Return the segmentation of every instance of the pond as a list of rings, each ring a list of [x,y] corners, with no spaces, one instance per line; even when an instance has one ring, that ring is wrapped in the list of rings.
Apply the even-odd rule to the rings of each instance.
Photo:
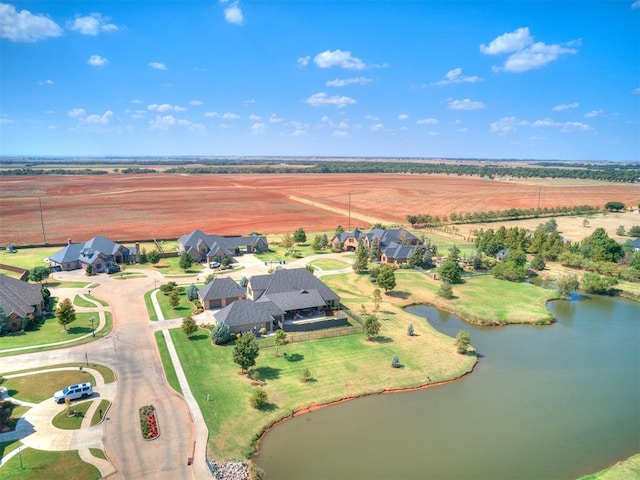
[[[475,371],[463,379],[444,386],[413,392],[367,397],[313,412],[285,422],[268,433],[261,445],[258,464],[266,471],[267,479],[515,479],[572,479],[598,470],[640,451],[640,305],[622,299],[594,296],[582,296],[548,305],[558,322],[548,327],[516,326],[485,328],[472,327],[453,315],[425,306],[410,307],[409,312],[427,319],[439,331],[454,337],[459,329],[468,329],[481,358]]]

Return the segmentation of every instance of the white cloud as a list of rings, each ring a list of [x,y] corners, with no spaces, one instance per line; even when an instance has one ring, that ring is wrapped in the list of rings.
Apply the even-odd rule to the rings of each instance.
[[[309,56],[305,56],[303,57],[299,57],[297,60],[297,65],[302,68],[307,66],[309,64],[311,57]]]
[[[189,104],[193,106],[200,106],[204,103],[200,100],[192,100],[188,102],[190,103]]]
[[[464,133],[470,130],[466,127],[463,127],[456,130],[458,131],[456,132],[460,133]]]
[[[374,121],[378,121],[379,119],[379,117],[372,115],[365,115],[365,120]]]
[[[253,134],[262,134],[266,132],[266,128],[265,124],[261,122],[256,122],[258,123],[254,123],[251,127],[251,130]]]
[[[429,134],[431,136],[439,136],[440,134],[440,132],[436,131],[430,131]]]
[[[334,137],[339,138],[345,138],[349,136],[348,132],[340,130],[337,130],[332,133],[333,138]]]
[[[302,129],[296,129],[291,135],[295,137],[299,136],[303,136],[307,134],[307,131]]]
[[[319,68],[327,68],[338,67],[346,69],[361,70],[366,68],[366,66],[362,60],[356,57],[353,57],[350,51],[335,50],[333,51],[327,50],[320,53],[315,56],[314,61]]]
[[[448,71],[444,79],[434,83],[433,85],[437,85],[439,86],[456,83],[474,83],[483,80],[477,76],[468,76],[462,75],[462,70],[459,66],[458,68]]]
[[[580,122],[566,122],[562,124],[561,123],[560,128],[562,132],[585,131],[593,131],[593,128],[587,124]]]
[[[243,14],[238,1],[236,1],[227,6],[224,10],[224,16],[227,23],[238,25],[242,25],[243,21]]]
[[[585,113],[584,116],[584,117],[588,118],[592,118],[601,116],[605,113],[604,112],[603,110],[593,110],[593,111]]]
[[[216,118],[220,115],[216,112],[206,112],[202,115],[206,118]]]
[[[91,55],[87,62],[90,65],[96,67],[103,67],[108,63],[107,59],[99,55]]]
[[[154,119],[149,122],[149,130],[169,130],[175,127],[182,127],[187,129],[191,131],[203,131],[205,127],[201,124],[195,123],[185,119],[181,119],[177,118],[172,115],[166,115],[162,116],[158,116]]]
[[[272,113],[269,119],[269,123],[282,123],[283,121],[283,119],[279,117],[274,113]]]
[[[62,28],[53,21],[44,15],[40,14],[33,14],[27,10],[22,10],[18,12],[12,4],[0,3],[0,38],[5,38],[14,42],[35,42],[42,39],[61,36],[63,32]]]
[[[490,124],[491,132],[500,134],[502,135],[516,130],[516,126],[520,124],[519,123],[516,117],[513,116],[509,117],[505,117],[496,122]]]
[[[368,83],[372,82],[372,80],[368,78],[364,77],[353,77],[355,78],[339,79],[332,80],[326,82],[326,86],[333,87],[340,87],[350,85],[364,85]]]
[[[83,117],[86,115],[86,111],[82,108],[73,108],[73,109],[69,111],[67,115],[72,118],[78,118]]]
[[[240,115],[234,113],[228,112],[227,112],[221,115],[222,120],[223,119],[228,120],[235,120],[240,119]]]
[[[178,105],[174,106],[174,111],[177,112],[183,112],[187,110],[186,108]]]
[[[48,79],[47,80],[41,81],[38,82],[39,86],[40,85],[50,86],[54,84],[54,82],[52,80]]]
[[[100,115],[96,114],[92,114],[80,119],[82,123],[90,125],[108,125],[110,122],[114,114],[111,110],[107,110],[104,114]]]
[[[174,108],[172,105],[168,104],[151,104],[146,108],[151,111],[156,111],[162,113],[169,112],[173,110]]]
[[[421,125],[432,125],[437,124],[439,123],[438,119],[434,118],[426,118],[422,119],[418,119],[416,122],[416,124]]]
[[[636,89],[632,90],[632,94],[637,95],[639,95],[640,93],[640,87],[638,88],[634,88]],[[640,0],[637,1],[640,2]]]
[[[560,111],[564,111],[572,109],[579,107],[579,103],[577,102],[571,102],[573,103],[565,104],[561,104],[553,106],[551,110],[559,112]]]
[[[384,126],[382,123],[378,123],[370,127],[370,129],[372,132],[376,132],[384,130]]]
[[[252,114],[248,117],[250,121],[257,122],[262,120],[262,117],[258,115]]]
[[[556,44],[548,45],[542,42],[534,42],[534,38],[530,34],[528,27],[522,27],[510,33],[506,33],[496,38],[487,46],[483,44],[480,45],[480,51],[485,54],[491,55],[506,54],[510,54],[502,67],[494,66],[493,68],[494,72],[504,71],[518,73],[542,67],[553,61],[557,60],[560,55],[565,54],[576,54],[577,50],[571,47],[581,44],[580,40],[571,41],[564,45]]]
[[[351,105],[357,103],[355,99],[345,96],[328,96],[325,92],[321,92],[312,95],[305,100],[305,102],[312,106],[316,106],[333,105],[341,108],[347,105]]]
[[[94,36],[101,32],[110,32],[118,30],[118,26],[110,22],[110,17],[104,17],[99,13],[93,13],[86,16],[76,16],[73,21],[67,22],[67,28],[85,35],[92,35]]]
[[[482,102],[478,101],[473,101],[469,99],[465,99],[461,100],[449,100],[448,103],[449,108],[456,110],[473,110],[485,108],[485,106]]]
[[[631,8],[634,9],[640,8],[640,0],[636,0],[632,3]]]
[[[480,49],[481,53],[492,55],[515,52],[523,49],[532,43],[534,38],[530,35],[528,27],[521,27],[510,33],[505,33],[491,41],[488,46],[481,44]]]
[[[168,68],[164,63],[158,62],[150,62],[148,65],[152,68],[158,70],[168,70]]]
[[[512,116],[513,117],[506,117],[490,125],[492,133],[505,134],[515,130],[517,126],[528,126],[532,128],[554,128],[564,133],[579,132],[594,132],[593,128],[587,124],[580,122],[557,122],[550,118],[546,118],[533,121],[519,120]]]
[[[410,115],[402,113],[404,114],[399,114],[398,116],[398,120],[402,120],[400,121],[406,120],[410,117],[408,116]]]

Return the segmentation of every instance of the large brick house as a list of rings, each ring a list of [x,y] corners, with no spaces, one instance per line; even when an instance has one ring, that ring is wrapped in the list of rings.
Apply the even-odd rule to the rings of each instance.
[[[206,262],[221,261],[225,258],[233,259],[234,256],[243,253],[260,253],[268,250],[268,242],[266,237],[257,235],[230,237],[225,237],[213,234],[209,235],[204,233],[200,230],[195,230],[190,233],[178,238],[178,251],[180,255],[184,252],[189,254],[195,262]]]
[[[97,236],[83,243],[72,243],[70,239],[66,246],[49,257],[50,266],[64,271],[80,269],[84,269],[91,264],[94,273],[99,273],[106,272],[109,266],[121,264],[135,263],[138,254],[137,247],[126,247],[103,236]]]
[[[354,251],[361,243],[369,250],[378,244],[380,253],[378,258],[379,262],[399,265],[407,263],[416,248],[421,244],[421,240],[410,232],[403,228],[396,229],[374,229],[367,233],[363,233],[356,229],[352,232],[343,232],[335,236],[332,240],[332,246],[339,248],[345,251]]]
[[[0,274],[0,306],[8,320],[8,325],[9,331],[20,331],[22,328],[22,321],[25,317],[38,318],[42,316],[44,304],[43,300],[42,289],[40,285],[32,284]]]

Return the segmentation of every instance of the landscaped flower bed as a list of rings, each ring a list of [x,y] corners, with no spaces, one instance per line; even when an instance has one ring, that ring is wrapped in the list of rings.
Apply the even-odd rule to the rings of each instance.
[[[148,405],[146,406],[140,407],[139,412],[140,423],[142,435],[144,439],[149,440],[153,440],[159,437],[159,427],[155,407],[152,405]]]

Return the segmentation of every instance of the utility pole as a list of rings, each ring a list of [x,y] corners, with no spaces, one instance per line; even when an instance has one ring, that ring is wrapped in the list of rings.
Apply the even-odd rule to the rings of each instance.
[[[43,211],[42,206],[41,197],[38,197],[39,202],[39,206],[41,223],[43,239],[43,244],[46,245],[47,243],[45,233],[45,229],[43,217]]]
[[[348,231],[352,230],[351,229],[350,227],[351,211],[351,194],[349,191],[348,196]]]

